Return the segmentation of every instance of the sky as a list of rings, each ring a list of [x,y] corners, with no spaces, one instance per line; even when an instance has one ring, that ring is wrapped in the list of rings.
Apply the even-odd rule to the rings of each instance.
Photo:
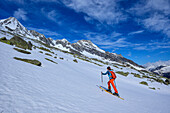
[[[69,42],[74,43],[81,39],[90,40],[100,48],[106,51],[115,53],[120,54],[126,58],[130,59],[137,63],[141,65],[145,64],[149,62],[164,61],[170,60],[170,0],[0,0],[0,19],[4,19],[10,17],[14,17],[18,19],[26,28],[30,30],[34,30],[43,34],[48,38],[49,37],[53,38],[54,40],[66,38]]]

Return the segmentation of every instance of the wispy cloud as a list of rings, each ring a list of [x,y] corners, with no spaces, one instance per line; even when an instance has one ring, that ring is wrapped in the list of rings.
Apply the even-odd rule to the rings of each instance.
[[[55,10],[53,10],[47,13],[47,17],[51,20],[56,22],[56,17],[57,15]]]
[[[169,52],[167,51],[161,51],[160,54],[163,54]]]
[[[169,38],[170,36],[170,19],[167,19],[169,18],[162,15],[155,13],[153,16],[146,19],[142,20],[142,22],[146,28],[153,31],[162,32],[168,36]]]
[[[121,38],[123,37],[119,38],[115,38],[115,35],[114,37],[113,33],[109,35],[98,33],[91,32],[87,33],[84,33],[85,37],[90,40],[94,43],[105,49],[111,49],[125,47],[129,47],[133,45],[134,44],[129,43],[131,42],[126,41],[126,38]],[[121,36],[119,35],[121,34],[117,33],[118,36]],[[116,34],[115,31],[114,34]]]
[[[46,29],[37,28],[31,27],[26,27],[30,30],[34,30],[40,33],[46,35],[44,36],[49,36],[54,38],[55,36],[56,38],[59,37],[59,38],[64,37],[62,35],[56,32]]]
[[[169,49],[170,47],[170,42],[166,42],[162,41],[163,42],[150,42],[146,44],[140,44],[140,45],[133,48],[133,49],[138,50],[147,50],[147,51],[161,49]]]
[[[30,0],[33,2],[59,2],[59,0]]]
[[[127,34],[130,35],[139,34],[144,32],[144,30],[138,30],[140,31],[135,31]]]
[[[130,51],[128,54],[129,57],[133,55],[132,54]]]
[[[50,20],[51,20],[59,25],[63,24],[62,23],[63,18],[61,14],[61,13],[56,10],[54,10],[48,11],[44,9],[46,8],[41,8],[41,10],[42,14]]]
[[[24,4],[25,2],[25,0],[6,0],[4,1],[12,2],[20,4]]]
[[[126,38],[121,35],[119,36],[121,37],[116,37],[116,39],[113,35],[112,37],[112,34],[108,35],[100,33],[88,32],[89,33],[84,33],[84,36],[88,38],[87,39],[91,40],[92,42],[96,44],[100,47],[104,49],[111,49],[115,50],[123,48],[130,48],[134,50],[138,50],[151,51],[159,49],[166,49],[170,48],[170,42],[164,41],[148,41],[148,43],[133,43],[127,40],[129,38]],[[128,55],[130,55],[129,53]]]
[[[25,10],[19,8],[16,12],[15,10],[13,16],[17,18],[17,19],[21,19],[25,21],[27,20],[27,15],[26,17],[27,13]]]
[[[158,32],[160,32],[164,34],[168,37],[170,37],[170,21],[169,17],[170,13],[170,4],[169,0],[144,0],[146,1],[141,0],[131,8],[127,11],[130,13],[138,17],[137,22],[142,25],[147,29],[151,31]]]
[[[122,12],[118,7],[119,7],[118,3],[114,0],[102,0],[104,1],[100,0],[64,0],[63,2],[65,5],[66,6],[70,8],[75,10],[77,12],[81,12],[89,16],[87,17],[90,17],[90,20],[93,19],[97,20],[102,23],[105,23],[110,25],[120,23],[118,22],[125,21],[127,18],[128,17],[124,14]],[[85,17],[85,21],[86,19],[88,23],[89,22],[89,18]]]

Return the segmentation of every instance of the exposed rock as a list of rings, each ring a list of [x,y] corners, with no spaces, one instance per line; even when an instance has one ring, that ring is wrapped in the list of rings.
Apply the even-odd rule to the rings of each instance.
[[[14,36],[14,37],[10,39],[10,42],[16,46],[20,48],[27,49],[32,49],[28,46],[30,46],[26,41],[21,38],[17,36]]]
[[[41,66],[41,62],[37,60],[33,59],[35,60],[28,59],[24,59],[16,57],[14,57],[14,59],[22,61],[33,64],[37,66]]]
[[[33,44],[29,41],[28,42],[28,49],[32,50],[32,48]]]
[[[170,79],[166,79],[165,82],[168,84],[170,84]]]

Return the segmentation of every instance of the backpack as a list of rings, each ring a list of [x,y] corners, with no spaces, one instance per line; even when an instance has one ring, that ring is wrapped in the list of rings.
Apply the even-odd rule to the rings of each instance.
[[[116,74],[112,71],[108,71],[111,73],[111,77],[114,79],[116,79],[117,78]]]

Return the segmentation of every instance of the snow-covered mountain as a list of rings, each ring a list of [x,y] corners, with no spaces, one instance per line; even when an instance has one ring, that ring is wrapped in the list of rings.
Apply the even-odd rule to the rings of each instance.
[[[33,30],[29,30],[22,25],[17,19],[13,17],[9,17],[9,18],[1,20],[0,21],[0,30],[6,31],[11,33],[15,35],[18,35],[28,37],[34,39],[40,40],[45,43],[49,45],[54,45],[51,41],[51,39],[45,37],[44,35],[37,32]]]
[[[83,55],[91,58],[95,58],[103,60],[104,59],[108,61],[121,63],[122,64],[129,65],[129,63],[132,67],[137,68],[142,70],[146,70],[141,66],[137,64],[131,60],[127,59],[122,56],[115,53],[112,53],[106,52],[98,47],[89,40],[81,40],[77,42],[72,44],[65,39],[59,40],[54,40],[50,38],[46,38],[44,35],[33,30],[27,30],[17,19],[13,17],[10,17],[7,19],[0,20],[0,30],[1,30],[12,33],[13,34],[27,37],[33,39],[35,39],[41,41],[46,44],[51,46],[56,47],[62,50],[66,51],[71,52],[74,54]]]
[[[81,40],[72,44],[65,39],[59,40],[54,40],[50,38],[47,38],[42,34],[35,31],[27,30],[14,18],[9,18],[9,20],[1,20],[0,25],[0,79],[1,77],[0,86],[0,112],[3,113],[73,113],[114,113],[112,112],[121,113],[169,113],[170,85],[170,80],[161,77],[148,72],[136,64],[132,61],[127,59],[120,55],[113,53],[106,52],[98,47],[89,40]],[[103,76],[103,84],[101,81],[101,71],[106,72],[106,66],[111,66],[117,77],[115,82],[119,93],[125,100],[121,100],[114,96],[100,90],[96,85],[102,85],[107,88],[108,76]],[[31,49],[25,49],[21,47],[27,45],[31,45]],[[22,27],[23,31],[16,27],[14,25]]]
[[[163,76],[170,78],[170,60],[166,61],[160,61],[153,63],[148,63],[143,66],[147,68],[146,69],[150,71],[160,75]]]
[[[103,75],[103,85],[101,79],[101,71],[106,73],[106,68],[109,64],[104,64],[101,62],[86,59],[82,59],[78,56],[66,53],[58,49],[47,46],[34,40],[22,37],[26,42],[30,41],[33,45],[32,50],[25,50],[17,47],[13,45],[5,44],[5,38],[0,39],[0,79],[1,77],[0,86],[0,112],[3,113],[112,113],[116,111],[116,113],[169,113],[170,85],[166,85],[161,82],[165,80],[164,78],[160,79],[159,77],[151,76],[147,73],[132,68],[126,67],[123,65],[114,64],[110,65],[116,74],[116,83],[120,96],[126,100],[122,100],[114,96],[99,89],[96,85],[102,85],[107,88],[108,77]],[[34,60],[41,62],[41,66],[32,65],[26,60],[36,61]],[[10,36],[9,37],[7,33],[5,37],[10,39],[14,36]],[[66,39],[61,41],[66,42]],[[145,85],[141,84],[143,81]],[[28,53],[30,54],[23,54]]]

